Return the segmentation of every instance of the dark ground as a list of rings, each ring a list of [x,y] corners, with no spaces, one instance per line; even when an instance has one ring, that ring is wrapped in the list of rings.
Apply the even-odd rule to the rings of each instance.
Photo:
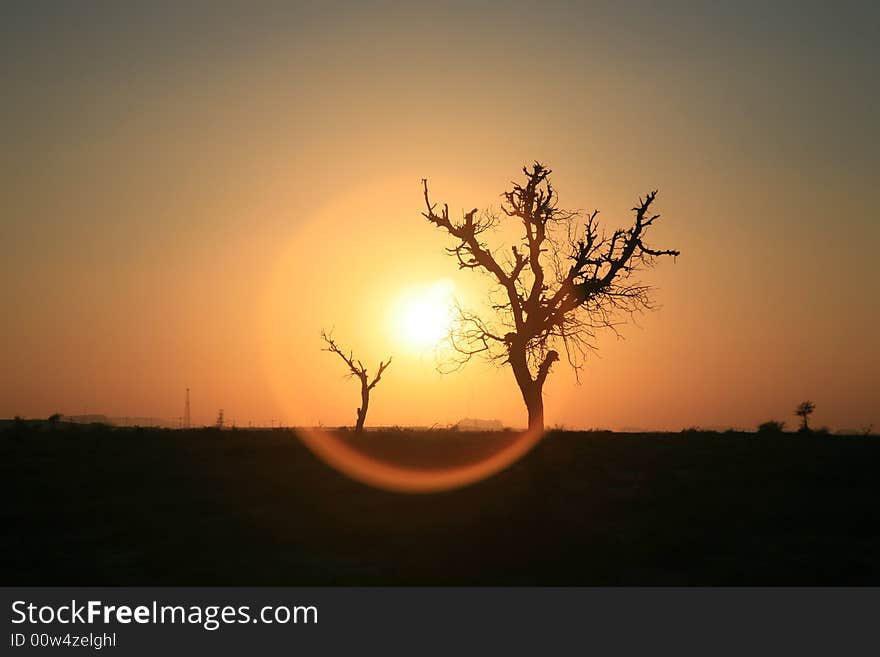
[[[523,460],[487,481],[456,491],[427,495],[403,495],[375,490],[345,478],[313,457],[290,432],[119,430],[59,427],[54,430],[11,430],[0,433],[0,479],[4,483],[0,579],[4,585],[54,585],[593,584],[597,585],[702,584],[880,584],[880,439],[867,437],[693,433],[646,435],[595,433],[553,433]],[[438,440],[451,434],[411,435],[414,440]]]

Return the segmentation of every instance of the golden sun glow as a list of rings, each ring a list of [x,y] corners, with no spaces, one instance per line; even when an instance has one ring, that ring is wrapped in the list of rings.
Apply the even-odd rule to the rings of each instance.
[[[399,338],[410,346],[418,348],[434,347],[446,338],[451,327],[453,315],[453,283],[448,280],[442,280],[430,285],[410,289],[400,297],[396,310],[394,322]]]

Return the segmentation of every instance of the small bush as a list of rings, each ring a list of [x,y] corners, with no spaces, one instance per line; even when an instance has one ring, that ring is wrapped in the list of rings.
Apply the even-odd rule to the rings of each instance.
[[[692,426],[687,428],[683,428],[680,432],[680,434],[685,435],[705,435],[716,434],[717,432],[709,429],[705,429],[701,427],[697,426]]]
[[[778,434],[783,432],[785,424],[786,423],[774,420],[770,420],[763,423],[758,426],[758,432],[768,434]]]

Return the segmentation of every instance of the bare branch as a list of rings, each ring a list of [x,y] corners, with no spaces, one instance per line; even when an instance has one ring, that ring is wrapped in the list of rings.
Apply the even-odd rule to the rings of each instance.
[[[366,379],[367,373],[360,360],[355,363],[352,351],[347,357],[341,348],[337,344],[332,336],[332,332],[329,333],[322,329],[321,334],[321,338],[328,346],[321,349],[324,351],[337,354],[345,363],[348,366],[350,375],[355,376],[362,380]]]
[[[385,362],[380,361],[379,367],[377,373],[372,381],[367,388],[372,389],[377,385],[380,380],[382,375],[386,369],[390,364],[392,360],[392,356]]]

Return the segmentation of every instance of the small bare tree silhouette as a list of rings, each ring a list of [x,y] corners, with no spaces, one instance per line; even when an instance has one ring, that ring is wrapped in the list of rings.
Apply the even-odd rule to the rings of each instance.
[[[802,419],[801,431],[809,431],[808,420],[808,416],[814,412],[815,408],[815,404],[811,401],[804,401],[797,406],[794,414],[801,417]]]
[[[331,334],[321,330],[321,337],[327,346],[321,350],[337,354],[349,368],[349,376],[354,376],[358,378],[361,384],[361,395],[362,401],[361,405],[357,410],[357,416],[355,431],[359,433],[363,431],[364,424],[369,404],[370,391],[377,385],[386,369],[390,364],[392,359],[390,356],[386,362],[380,361],[376,375],[370,381],[367,369],[360,360],[356,360],[351,350],[347,355],[337,344]]]

